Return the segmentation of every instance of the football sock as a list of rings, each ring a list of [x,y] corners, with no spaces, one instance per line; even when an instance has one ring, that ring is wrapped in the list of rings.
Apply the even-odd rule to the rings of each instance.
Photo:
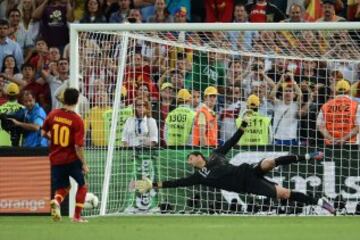
[[[80,187],[79,187],[76,194],[76,199],[75,212],[74,217],[76,218],[80,218],[82,209],[83,209],[86,195],[87,191],[87,187],[84,185]]]
[[[60,204],[62,203],[62,202],[65,198],[69,192],[69,189],[71,188],[59,188],[61,189],[57,189],[55,193],[55,196],[54,197],[56,201]]]
[[[299,161],[303,161],[307,158],[304,156],[293,155],[289,155],[287,156],[283,156],[276,158],[275,159],[275,164],[276,166],[283,165],[288,165],[292,163],[301,162]]]
[[[305,194],[300,192],[292,191],[291,191],[289,200],[295,201],[299,202],[304,203],[307,205],[317,205],[318,203],[318,199]]]

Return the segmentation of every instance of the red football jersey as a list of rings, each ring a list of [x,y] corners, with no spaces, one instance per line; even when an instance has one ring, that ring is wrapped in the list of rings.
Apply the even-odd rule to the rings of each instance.
[[[49,157],[52,165],[58,165],[70,163],[78,159],[75,149],[75,145],[80,146],[84,146],[84,124],[82,119],[77,113],[63,109],[56,109],[50,112],[43,125],[42,129],[47,132],[51,132],[51,139],[50,152]]]
[[[249,21],[255,23],[257,22],[261,23],[263,22],[267,22],[266,9],[266,5],[262,5],[256,4],[252,10],[251,11],[249,17]]]

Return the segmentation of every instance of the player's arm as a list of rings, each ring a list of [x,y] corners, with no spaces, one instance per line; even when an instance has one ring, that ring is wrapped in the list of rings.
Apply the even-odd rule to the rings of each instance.
[[[161,182],[163,181],[156,182],[152,182],[149,178],[145,178],[144,180],[135,181],[135,186],[133,187],[141,193],[143,193],[147,192],[152,189],[165,188],[170,188],[183,187],[197,185],[201,183],[199,177],[195,174],[185,178],[176,179],[176,180],[167,181]]]
[[[10,120],[14,123],[14,125],[22,128],[29,131],[39,131],[41,127],[41,125],[34,123],[29,123],[21,122],[17,120],[12,118],[7,118]]]
[[[85,174],[89,172],[89,168],[85,159],[84,154],[84,147],[82,146],[75,145],[75,148],[76,154],[79,160],[82,162],[82,166],[84,173]]]
[[[88,173],[89,172],[89,168],[86,161],[84,154],[84,140],[85,136],[84,123],[82,119],[78,119],[77,122],[77,127],[75,130],[75,148],[76,154],[79,160],[81,161],[84,174]]]
[[[330,141],[333,141],[333,137],[326,128],[325,122],[325,118],[324,120],[322,109],[317,116],[316,124],[319,131],[320,131],[324,138]]]
[[[198,119],[199,129],[200,146],[205,146],[207,143],[206,126],[206,121],[207,121],[205,116],[204,113],[200,112],[199,115]]]
[[[240,126],[233,136],[224,143],[225,144],[221,146],[214,150],[214,152],[226,155],[229,150],[238,143],[240,139],[244,133],[245,129],[246,128],[248,124],[248,120],[245,116],[245,113],[244,116]]]

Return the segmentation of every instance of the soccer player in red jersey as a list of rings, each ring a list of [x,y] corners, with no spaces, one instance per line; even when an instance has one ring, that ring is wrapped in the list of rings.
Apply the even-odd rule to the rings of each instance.
[[[47,137],[51,140],[49,159],[50,157],[52,181],[55,188],[55,195],[53,200],[51,200],[51,214],[54,221],[60,221],[61,219],[60,205],[68,193],[70,188],[69,176],[71,176],[78,183],[78,189],[76,195],[76,202],[75,213],[73,218],[73,222],[87,222],[87,220],[81,217],[81,212],[83,208],[87,190],[84,175],[88,173],[89,169],[84,157],[84,151],[83,147],[84,143],[84,123],[80,116],[74,111],[78,102],[79,94],[79,90],[72,88],[67,88],[64,92],[64,107],[60,109],[56,109],[50,112],[43,125],[42,130],[42,135]]]

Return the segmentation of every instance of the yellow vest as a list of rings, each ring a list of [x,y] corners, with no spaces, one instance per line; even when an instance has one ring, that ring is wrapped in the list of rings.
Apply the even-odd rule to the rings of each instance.
[[[266,145],[270,144],[269,139],[269,128],[271,124],[271,120],[268,116],[263,116],[256,112],[254,112],[250,118],[249,124],[246,129],[243,135],[240,139],[238,144],[241,145]],[[236,124],[238,127],[240,126],[242,121],[240,117],[236,119]]]

